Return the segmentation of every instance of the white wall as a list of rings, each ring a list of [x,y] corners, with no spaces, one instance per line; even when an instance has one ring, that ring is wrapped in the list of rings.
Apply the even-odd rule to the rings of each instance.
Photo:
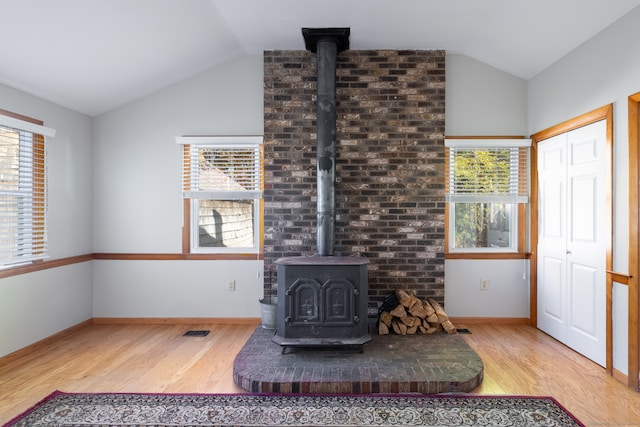
[[[526,91],[526,81],[467,56],[456,54],[448,54],[446,58],[446,136],[498,136],[502,135],[515,136],[527,136]],[[445,260],[445,306],[448,314],[457,317],[482,317],[529,318],[529,306],[528,262],[521,260]],[[489,279],[490,285],[488,290],[480,290],[480,279]]]
[[[263,261],[130,261],[94,260],[94,290],[93,313],[94,317],[155,318],[195,318],[260,317],[259,300],[262,296],[262,281]],[[235,282],[235,291],[228,291],[228,283]]]
[[[447,260],[445,264],[445,306],[448,315],[460,317],[478,317],[529,318],[529,265],[528,260]],[[480,290],[480,280],[488,280],[489,285],[487,290]]]
[[[640,8],[636,8],[618,21],[532,79],[528,85],[528,121],[530,134],[542,130],[610,103],[614,103],[614,229],[613,258],[614,270],[624,274],[628,273],[628,134],[627,97],[640,91],[640,57],[638,53],[638,29],[640,25]],[[614,312],[614,368],[627,374],[627,350],[619,314]],[[616,287],[613,304],[615,308],[627,307],[627,294]]]
[[[446,54],[446,113],[445,136],[481,136],[492,135],[527,136],[527,90],[526,81],[470,57],[458,54]]]
[[[93,295],[92,284],[92,262],[85,262],[47,270],[0,279],[0,357],[20,349],[93,317],[92,310]]]
[[[612,292],[613,330],[613,334],[612,338],[614,351],[613,354],[613,365],[618,371],[623,372],[626,376],[628,373],[628,332],[629,328],[628,291],[628,287],[614,282]]]
[[[181,147],[176,144],[175,137],[185,135],[263,135],[263,59],[261,54],[239,58],[113,111],[95,118],[94,196],[95,216],[94,251],[114,253],[165,253],[176,254],[181,252],[182,202],[181,193]],[[260,317],[258,299],[262,294],[262,261],[96,261],[94,275],[94,316],[100,317]],[[225,291],[227,280],[236,280],[236,292]]]
[[[0,108],[16,113],[43,120],[45,125],[57,130],[56,137],[47,140],[49,198],[48,217],[48,242],[50,258],[55,259],[91,253],[93,237],[92,176],[92,120],[88,117],[0,84]],[[0,279],[0,356],[5,355],[92,317],[92,262],[85,262],[23,275]]]

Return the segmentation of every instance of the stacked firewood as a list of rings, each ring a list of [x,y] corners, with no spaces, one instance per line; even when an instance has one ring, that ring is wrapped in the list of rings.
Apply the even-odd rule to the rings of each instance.
[[[409,290],[396,290],[396,296],[399,303],[395,308],[389,311],[384,311],[380,314],[378,331],[379,335],[388,335],[391,331],[401,335],[408,335],[420,333],[425,334],[432,334],[443,330],[450,334],[456,334],[457,330],[440,304],[432,298],[424,299],[417,298],[413,292]]]

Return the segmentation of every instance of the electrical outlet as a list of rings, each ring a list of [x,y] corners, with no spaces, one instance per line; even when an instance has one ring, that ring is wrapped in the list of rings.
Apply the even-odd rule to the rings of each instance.
[[[228,282],[227,286],[227,290],[230,291],[235,291],[236,287],[236,283],[235,280],[232,280]]]
[[[489,280],[487,279],[481,279],[480,284],[480,289],[483,290],[488,290],[489,288]]]

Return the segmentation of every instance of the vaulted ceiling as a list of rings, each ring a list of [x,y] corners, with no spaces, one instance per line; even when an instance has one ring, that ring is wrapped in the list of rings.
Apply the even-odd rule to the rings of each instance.
[[[259,54],[265,50],[304,49],[301,27],[351,27],[350,49],[444,49],[448,52],[464,54],[524,79],[529,79],[639,5],[639,0],[252,0],[0,0],[0,45],[3,49],[0,64],[0,82],[7,85],[91,116],[96,116],[242,55]]]

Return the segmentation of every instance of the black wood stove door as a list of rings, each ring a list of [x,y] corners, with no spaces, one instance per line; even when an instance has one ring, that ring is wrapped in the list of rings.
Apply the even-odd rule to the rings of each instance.
[[[287,300],[286,320],[292,327],[313,325],[320,326],[350,326],[359,321],[359,316],[355,313],[354,296],[358,295],[359,291],[353,283],[346,279],[330,279],[323,283],[314,278],[303,277],[296,279],[286,292]]]
[[[278,260],[278,291],[277,326],[274,341],[284,345],[336,345],[366,342],[370,340],[367,321],[368,289],[367,260],[360,258],[332,257],[295,257]]]

